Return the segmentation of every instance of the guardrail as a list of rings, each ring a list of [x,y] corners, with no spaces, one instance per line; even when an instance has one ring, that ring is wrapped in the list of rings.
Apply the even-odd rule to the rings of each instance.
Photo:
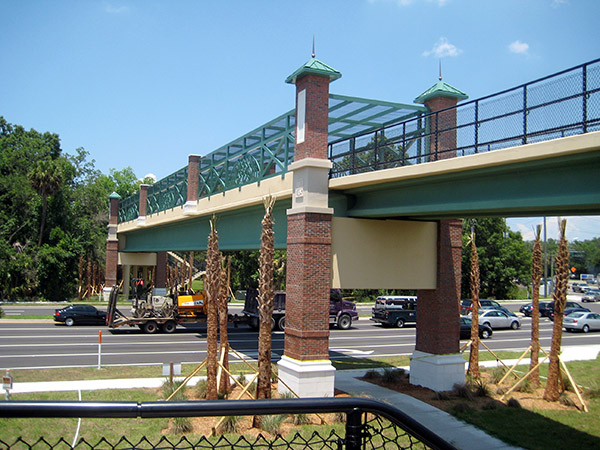
[[[395,407],[372,399],[349,397],[331,398],[199,401],[173,402],[95,402],[9,401],[0,402],[0,417],[15,418],[155,418],[291,414],[324,413],[346,413],[346,422],[343,437],[333,430],[321,434],[316,430],[308,437],[298,433],[285,438],[280,435],[270,438],[260,435],[256,438],[250,439],[240,436],[237,440],[203,437],[194,442],[185,437],[174,443],[166,439],[152,445],[145,437],[138,444],[130,442],[125,436],[113,445],[104,438],[97,444],[92,444],[82,439],[72,447],[64,439],[51,443],[42,438],[33,444],[18,438],[14,443],[7,443],[0,436],[0,446],[3,450],[29,448],[51,449],[68,447],[90,450],[105,448],[145,449],[149,448],[176,449],[180,450],[192,448],[212,449],[225,448],[306,449],[337,449],[341,450],[426,448],[446,450],[456,449],[452,445]]]
[[[394,124],[350,138],[329,143],[329,158],[334,163],[329,177],[336,177],[389,168],[423,163],[449,157],[464,156],[600,130],[600,59],[592,61],[498,93],[406,121]],[[449,134],[455,145],[447,146]]]

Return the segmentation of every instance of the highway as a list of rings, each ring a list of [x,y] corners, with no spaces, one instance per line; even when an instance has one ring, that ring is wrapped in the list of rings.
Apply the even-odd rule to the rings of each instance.
[[[185,328],[179,327],[174,334],[143,334],[138,328],[122,328],[111,330],[104,326],[66,326],[49,322],[35,323],[25,320],[0,322],[0,370],[10,369],[96,366],[98,358],[99,331],[102,331],[102,366],[159,364],[171,362],[197,364],[206,357],[206,325],[196,325]],[[331,329],[330,342],[330,357],[335,358],[363,358],[411,354],[414,350],[416,329],[413,324],[402,329],[386,328],[376,325],[365,317],[361,317],[350,330]],[[523,351],[528,347],[531,333],[531,318],[523,318],[520,330],[494,330],[493,337],[483,342],[493,350],[508,350]],[[257,358],[258,333],[241,324],[237,329],[230,323],[229,330],[230,345],[233,349],[249,358]],[[584,333],[563,333],[562,346],[600,345],[600,332]],[[549,351],[553,323],[542,317],[540,329],[542,347]],[[273,359],[277,360],[283,354],[284,340],[283,332],[273,332]],[[600,313],[600,302],[584,305]],[[519,305],[507,304],[511,310],[518,310]]]

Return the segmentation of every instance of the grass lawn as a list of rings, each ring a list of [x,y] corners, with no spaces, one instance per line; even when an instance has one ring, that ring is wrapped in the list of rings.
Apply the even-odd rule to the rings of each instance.
[[[509,407],[495,400],[490,400],[490,408],[473,409],[466,400],[462,407],[451,410],[451,414],[478,427],[510,444],[532,449],[564,448],[574,446],[580,450],[600,448],[600,358],[593,361],[580,361],[567,363],[572,375],[578,384],[586,388],[589,413],[583,413],[574,408],[568,409],[553,409]],[[168,435],[168,419],[83,419],[80,434],[89,442],[95,444],[102,436],[112,439],[125,435],[132,442],[146,436],[156,443],[164,432],[172,439],[176,436]],[[162,377],[162,368],[158,366],[110,367],[99,370],[94,368],[32,370],[12,370],[16,382],[144,377]],[[42,436],[50,442],[55,442],[62,436],[70,445],[77,427],[77,419],[0,419],[0,441],[12,444],[18,436],[26,437],[30,442]],[[155,390],[126,390],[87,391],[82,393],[82,400],[111,401],[158,401],[160,397]],[[337,370],[406,366],[410,364],[408,355],[384,358],[353,358],[332,360]],[[77,400],[77,392],[57,392],[37,394],[14,394],[12,400]],[[499,352],[498,356],[504,359],[514,359],[520,356],[520,352]],[[247,368],[240,364],[232,364],[232,373],[247,372]],[[185,365],[182,369],[184,375],[189,374],[195,365]],[[486,352],[480,355],[482,359],[496,359]],[[546,376],[547,364],[541,367],[541,377]],[[527,371],[527,366],[521,366],[517,369],[523,374]]]

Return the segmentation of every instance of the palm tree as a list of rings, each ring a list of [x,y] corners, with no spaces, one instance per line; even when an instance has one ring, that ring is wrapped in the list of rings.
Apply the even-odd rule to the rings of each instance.
[[[471,376],[474,379],[480,379],[479,364],[479,299],[480,287],[479,264],[477,249],[475,241],[475,234],[472,230],[471,241],[471,262],[470,285],[472,300],[472,314],[471,337],[471,345],[469,363],[467,374]]]
[[[559,356],[561,348],[563,317],[564,309],[566,301],[567,287],[569,273],[568,266],[569,254],[565,235],[566,229],[566,220],[562,219],[560,223],[560,238],[557,258],[556,259],[556,279],[555,288],[553,292],[554,309],[553,332],[547,381],[543,397],[546,401],[557,401],[560,395],[559,388],[559,374],[560,370],[559,361]]]
[[[223,361],[223,367],[229,371],[228,355],[229,353],[228,334],[227,326],[228,322],[228,306],[227,301],[229,286],[229,273],[228,266],[224,268],[225,260],[221,256],[222,263],[221,270],[220,291],[218,301],[219,331],[220,348],[224,354],[222,355]],[[219,392],[229,392],[230,382],[229,377],[226,373],[221,376],[220,386],[218,386]]]
[[[257,399],[271,398],[271,348],[272,344],[271,337],[272,330],[273,302],[274,295],[273,288],[274,235],[273,228],[273,207],[275,200],[270,196],[264,199],[265,212],[262,224],[261,245],[259,259],[259,286],[258,307],[260,320],[259,337],[258,371],[259,373],[257,383]]]
[[[221,259],[218,244],[218,234],[216,228],[216,218],[214,215],[210,221],[211,230],[208,239],[206,280],[207,290],[207,379],[206,400],[217,400],[218,396],[217,375],[217,350],[218,328],[217,304],[220,293],[221,275]]]
[[[61,167],[56,160],[42,160],[37,163],[28,175],[29,180],[32,186],[42,197],[42,210],[40,228],[38,242],[38,246],[41,246],[46,218],[47,212],[47,199],[59,190],[62,184],[63,179]]]
[[[531,383],[535,386],[540,386],[539,373],[539,368],[536,368],[539,361],[539,351],[540,347],[539,340],[539,290],[542,268],[542,255],[540,239],[541,230],[541,226],[537,225],[532,260],[532,324],[531,343],[530,366],[530,370],[533,370],[530,376]]]

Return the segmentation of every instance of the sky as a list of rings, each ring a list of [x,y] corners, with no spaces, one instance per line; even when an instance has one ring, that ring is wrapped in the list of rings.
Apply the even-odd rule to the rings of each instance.
[[[0,0],[0,114],[10,123],[59,134],[63,152],[74,154],[77,148],[84,148],[102,173],[131,167],[139,178],[152,173],[160,179],[186,166],[189,153],[205,155],[293,108],[295,88],[283,80],[310,58],[314,38],[317,58],[343,73],[331,86],[332,93],[405,103],[409,103],[437,81],[440,60],[444,80],[476,99],[598,58],[600,0],[219,0]],[[568,239],[586,240],[600,235],[600,217],[568,218]],[[509,219],[509,225],[529,239],[540,219]],[[556,227],[556,219],[548,219],[548,237]]]

